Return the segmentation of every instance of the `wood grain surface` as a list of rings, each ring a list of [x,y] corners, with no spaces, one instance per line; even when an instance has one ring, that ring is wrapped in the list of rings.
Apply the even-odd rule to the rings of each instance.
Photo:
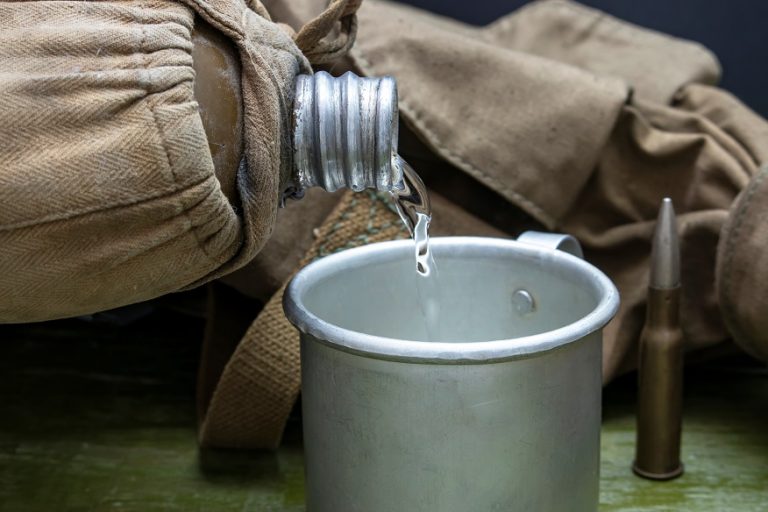
[[[299,420],[291,422],[285,445],[275,455],[213,451],[201,453],[196,447],[194,388],[203,321],[162,310],[126,327],[71,320],[29,325],[0,326],[0,512],[152,511],[218,511],[298,512],[303,510],[303,472]],[[637,479],[630,471],[634,439],[634,383],[632,377],[622,379],[605,390],[601,495],[602,512],[679,511],[768,511],[768,373],[763,367],[739,361],[693,368],[687,373],[684,445],[685,475],[678,480],[660,483]]]

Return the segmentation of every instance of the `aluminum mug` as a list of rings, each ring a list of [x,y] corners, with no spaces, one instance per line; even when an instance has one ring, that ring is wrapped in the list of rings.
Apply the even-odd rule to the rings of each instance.
[[[428,333],[416,281],[413,241],[407,240],[379,243],[337,253],[311,263],[294,277],[283,296],[286,316],[301,332],[302,392],[307,512],[469,512],[492,511],[595,512],[598,506],[601,406],[601,330],[618,309],[618,291],[603,273],[574,255],[555,249],[562,242],[527,236],[529,242],[477,237],[435,238],[430,243],[437,266],[437,285],[429,292],[438,297],[437,327]]]

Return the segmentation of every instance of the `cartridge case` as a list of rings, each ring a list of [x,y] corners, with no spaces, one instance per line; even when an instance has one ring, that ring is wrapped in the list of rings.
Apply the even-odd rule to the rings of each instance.
[[[683,473],[683,466],[680,458],[681,448],[683,383],[683,335],[679,322],[680,286],[668,289],[649,288],[647,316],[646,323],[641,335],[639,351],[639,386],[637,420],[636,456],[633,465],[634,472],[642,477],[658,480],[672,479]]]

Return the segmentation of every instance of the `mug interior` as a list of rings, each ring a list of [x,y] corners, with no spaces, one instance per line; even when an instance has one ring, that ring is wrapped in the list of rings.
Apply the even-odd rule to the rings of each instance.
[[[310,315],[341,329],[384,338],[422,342],[471,343],[514,339],[553,331],[578,321],[595,310],[605,297],[605,284],[594,278],[595,269],[577,258],[558,251],[552,251],[510,241],[483,244],[481,239],[433,239],[431,244],[437,271],[432,277],[424,278],[416,273],[413,243],[408,241],[379,244],[334,255],[305,268],[299,291],[295,285],[289,293],[300,294],[299,301]],[[533,300],[529,304],[523,291]],[[463,244],[458,240],[473,240]]]

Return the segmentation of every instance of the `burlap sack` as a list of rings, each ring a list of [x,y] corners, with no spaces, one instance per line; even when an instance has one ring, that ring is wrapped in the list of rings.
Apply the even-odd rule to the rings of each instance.
[[[758,165],[768,157],[768,124],[729,95],[709,85],[717,82],[720,68],[712,55],[698,45],[641,29],[572,2],[557,0],[535,2],[485,28],[471,27],[400,5],[368,0],[359,11],[358,39],[350,62],[332,67],[337,74],[350,67],[369,75],[392,74],[398,79],[401,115],[407,125],[401,128],[400,150],[426,180],[432,191],[443,192],[434,216],[436,228],[443,216],[471,216],[461,233],[480,234],[493,225],[512,235],[535,226],[574,233],[586,248],[586,258],[608,273],[622,292],[622,309],[604,333],[604,373],[606,381],[636,365],[636,345],[644,315],[651,233],[661,198],[671,196],[679,213],[683,257],[683,320],[689,351],[725,342],[739,327],[726,331],[718,299],[723,300],[726,323],[746,326],[747,348],[768,331],[764,286],[751,290],[749,262],[768,268],[760,253],[764,237],[759,231],[757,194],[768,195]],[[300,263],[301,255],[313,243],[312,232],[335,201],[325,200],[281,211],[277,232],[250,266],[224,279],[243,292],[266,300]],[[260,317],[237,350],[257,352],[270,336],[292,336],[294,348],[296,336],[278,312],[275,298],[268,317]],[[284,5],[281,13],[296,23],[303,14]],[[716,262],[716,248],[726,222],[727,226]],[[291,404],[299,387],[282,396]],[[238,378],[258,380],[253,369]],[[310,13],[317,2],[299,2]],[[339,221],[332,214],[321,230]],[[752,179],[731,213],[732,203]],[[228,418],[233,424],[242,421],[242,416]],[[714,287],[717,265],[719,294]]]
[[[184,3],[164,0],[124,2],[7,2],[0,4],[0,276],[0,321],[13,322],[40,320],[88,313],[146,299],[197,285],[238,268],[252,259],[270,235],[281,191],[280,180],[290,169],[289,112],[296,73],[309,71],[309,65],[289,33],[250,9],[243,0],[189,0]],[[236,207],[227,199],[218,181],[194,96],[191,34],[196,14],[229,39],[239,54],[242,90],[244,157],[236,178]],[[305,43],[313,52],[322,40],[317,31]]]

